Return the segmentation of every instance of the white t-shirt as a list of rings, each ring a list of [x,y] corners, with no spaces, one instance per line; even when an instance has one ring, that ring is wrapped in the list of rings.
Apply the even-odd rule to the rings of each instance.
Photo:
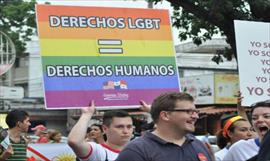
[[[112,161],[116,160],[117,157],[120,151],[116,150],[113,149],[109,147],[105,144],[98,144],[94,142],[88,142],[91,146],[91,151],[90,151],[88,156],[84,158],[80,158],[81,161]]]
[[[222,161],[225,156],[227,153],[229,149],[226,147],[220,150],[214,154],[215,156],[216,161]]]
[[[258,154],[259,148],[259,146],[258,139],[250,139],[248,140],[241,140],[237,142],[232,145],[227,153],[223,159],[223,161],[247,161],[245,160],[249,159],[257,154]]]

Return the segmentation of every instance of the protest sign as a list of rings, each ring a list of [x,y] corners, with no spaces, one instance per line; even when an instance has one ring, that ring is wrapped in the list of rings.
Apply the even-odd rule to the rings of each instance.
[[[88,106],[91,100],[95,100],[96,105],[100,108],[109,106],[112,108],[131,108],[138,107],[139,100],[144,100],[150,104],[156,96],[164,92],[179,91],[178,71],[175,61],[175,55],[171,31],[169,15],[167,10],[141,9],[119,8],[93,7],[65,6],[41,5],[36,5],[37,20],[41,49],[45,95],[46,105],[47,109],[61,109],[78,108]]]
[[[250,106],[253,102],[263,101],[270,98],[270,37],[270,23],[243,21],[236,20],[234,22],[235,26],[235,30],[237,51],[239,72],[240,88],[241,93],[244,98],[242,102],[242,106]]]

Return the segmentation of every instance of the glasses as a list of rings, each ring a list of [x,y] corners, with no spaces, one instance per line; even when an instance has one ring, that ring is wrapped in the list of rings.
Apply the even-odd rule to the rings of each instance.
[[[199,114],[200,111],[197,109],[170,109],[172,110],[167,110],[165,111],[174,112],[185,112],[190,115],[193,115],[194,113]]]

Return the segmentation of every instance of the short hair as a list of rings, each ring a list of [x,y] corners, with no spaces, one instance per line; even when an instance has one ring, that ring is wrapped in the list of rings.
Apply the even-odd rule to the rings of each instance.
[[[258,102],[257,102],[251,105],[251,115],[253,113],[254,109],[258,108],[259,107],[263,107],[268,108],[266,107],[270,108],[270,99],[267,100]]]
[[[6,117],[6,121],[5,119],[7,125],[8,125],[9,128],[14,128],[16,126],[17,122],[23,122],[28,116],[29,118],[29,114],[25,111],[21,110],[16,110],[18,109],[14,110],[13,110],[8,113]]]
[[[175,108],[175,103],[178,101],[187,101],[194,102],[194,98],[190,95],[186,93],[178,92],[169,92],[171,93],[166,93],[162,94],[155,99],[152,104],[150,112],[153,120],[156,123],[158,121],[159,117],[161,111],[171,110]]]
[[[121,110],[111,110],[113,111],[108,111],[104,113],[103,118],[103,125],[110,126],[114,117],[119,117],[121,118],[128,117],[132,118],[131,117],[128,113],[128,112]]]

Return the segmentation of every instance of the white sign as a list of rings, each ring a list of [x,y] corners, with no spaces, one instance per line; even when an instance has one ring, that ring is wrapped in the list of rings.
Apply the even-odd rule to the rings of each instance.
[[[270,98],[270,23],[254,22],[248,21],[244,21],[234,20],[235,29],[235,33],[237,50],[239,70],[240,82],[240,90],[244,98],[242,102],[242,106],[249,106],[253,103],[266,100]]]
[[[29,79],[28,92],[28,96],[32,98],[43,98],[44,96],[43,84],[42,79],[42,74],[41,59],[39,55],[30,54],[29,57],[30,61],[29,59]]]
[[[0,86],[0,99],[22,99],[24,96],[24,91],[22,87],[10,87]]]

